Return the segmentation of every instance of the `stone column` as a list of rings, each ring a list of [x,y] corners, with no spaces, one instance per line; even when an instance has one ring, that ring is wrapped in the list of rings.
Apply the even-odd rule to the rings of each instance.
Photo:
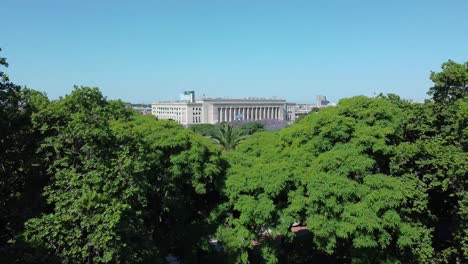
[[[225,122],[226,116],[226,110],[223,106],[222,111],[222,122]]]

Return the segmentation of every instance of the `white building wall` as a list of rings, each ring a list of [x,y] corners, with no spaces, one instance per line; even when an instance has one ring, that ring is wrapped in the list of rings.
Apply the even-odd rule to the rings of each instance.
[[[292,123],[293,122],[296,120],[296,104],[294,103],[287,103],[286,106],[287,111],[286,116],[287,120]]]
[[[172,119],[184,125],[207,123],[215,124],[222,122],[231,122],[235,120],[248,120],[252,121],[269,119],[278,120],[285,120],[292,123],[295,119],[296,105],[292,103],[288,103],[284,100],[268,99],[205,99],[194,103],[186,102],[161,102],[152,104],[152,114],[156,116],[160,119]]]

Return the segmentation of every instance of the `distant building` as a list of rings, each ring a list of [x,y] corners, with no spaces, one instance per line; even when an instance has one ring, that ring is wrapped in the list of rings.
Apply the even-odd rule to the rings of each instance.
[[[188,102],[193,103],[195,102],[195,92],[193,91],[185,91],[184,93],[180,95],[180,101],[184,102]]]
[[[310,112],[317,111],[318,109],[318,107],[316,105],[312,104],[297,104],[296,107],[296,119],[297,119],[302,116],[304,116],[310,113]]]
[[[151,114],[152,111],[151,104],[138,104],[126,103],[126,105],[127,107],[132,109],[143,114]]]
[[[328,106],[329,102],[330,103],[326,98],[326,96],[321,95],[317,95],[316,98],[316,107],[318,107],[319,108]]]
[[[207,123],[214,124],[224,122],[245,121],[268,120],[280,120],[290,123],[294,122],[296,115],[296,103],[288,103],[283,99],[248,98],[242,99],[219,99],[203,98],[200,100],[196,100],[194,91],[188,91],[181,95],[181,101],[163,102],[157,102],[152,104],[152,114],[156,116],[160,119],[169,119],[174,120],[184,125]]]
[[[316,107],[319,108],[329,107],[336,106],[336,104],[335,103],[331,103],[327,100],[326,96],[321,95],[317,95],[316,98]]]

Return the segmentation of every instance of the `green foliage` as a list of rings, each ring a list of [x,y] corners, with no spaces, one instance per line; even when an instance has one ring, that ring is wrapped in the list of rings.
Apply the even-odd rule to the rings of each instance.
[[[263,131],[264,129],[264,125],[263,123],[254,121],[255,122],[249,122],[236,127],[235,128],[238,134],[243,135],[251,135],[257,132]]]
[[[396,104],[385,98],[370,99],[361,96],[340,101],[339,107],[321,110],[318,114],[308,116],[296,124],[277,133],[270,132],[257,134],[247,140],[228,156],[231,166],[228,172],[225,193],[228,200],[223,206],[224,225],[218,228],[218,236],[230,249],[229,253],[239,256],[238,262],[242,262],[242,256],[252,248],[252,244],[230,242],[236,239],[262,241],[268,248],[261,252],[269,252],[263,261],[271,261],[271,254],[280,250],[273,242],[279,235],[288,238],[282,243],[292,243],[294,236],[290,229],[294,222],[301,222],[307,225],[314,238],[309,250],[337,256],[345,255],[359,263],[373,263],[377,261],[406,261],[425,262],[430,260],[433,254],[429,231],[421,220],[427,211],[426,195],[419,179],[410,176],[398,177],[389,173],[390,160],[403,136],[403,112]],[[231,230],[243,230],[241,236]]]
[[[468,94],[468,61],[463,64],[459,64],[453,61],[449,60],[448,62],[442,64],[442,72],[437,73],[435,72],[431,72],[430,79],[434,82],[434,86],[430,88],[428,94],[432,96],[433,100],[438,103],[447,103],[455,101],[459,99],[465,98]]]
[[[204,136],[209,136],[213,134],[217,129],[217,125],[211,124],[194,124],[189,126],[189,129],[196,133],[201,135]]]
[[[435,103],[429,102],[420,106],[413,107],[411,117],[405,125],[405,134],[410,135],[405,142],[399,145],[393,158],[391,164],[392,173],[399,175],[405,175],[409,174],[421,180],[427,187],[429,216],[426,220],[427,227],[434,230],[432,239],[436,253],[435,260],[442,263],[464,263],[468,258],[466,251],[467,243],[466,239],[467,233],[465,203],[468,183],[466,176],[468,172],[467,138],[468,97],[451,102]]]
[[[75,262],[91,262],[95,263],[122,262],[127,258],[140,262],[156,253],[149,242],[151,237],[140,216],[139,208],[143,206],[144,182],[138,180],[133,163],[125,147],[120,145],[109,126],[109,121],[115,118],[126,119],[128,115],[115,116],[110,105],[97,88],[76,87],[73,93],[62,99],[52,102],[35,116],[35,122],[46,138],[39,151],[48,165],[48,173],[52,175],[52,183],[46,187],[44,194],[52,210],[38,218],[29,220],[26,224],[26,239],[47,248],[53,253]]]
[[[0,71],[0,81],[4,82],[8,82],[9,80],[8,75],[2,71]],[[9,65],[6,58],[2,57],[0,57],[0,66],[8,67]],[[0,53],[2,51],[1,47],[0,49]]]
[[[218,259],[214,262],[251,263],[463,263],[468,262],[468,154],[468,65],[447,61],[439,73],[430,73],[434,85],[429,92],[433,99],[421,104],[410,103],[393,94],[371,98],[360,96],[342,100],[337,107],[323,109],[278,132],[264,131],[261,123],[205,125],[194,125],[187,129],[172,121],[158,120],[151,116],[139,115],[127,109],[121,101],[107,100],[97,88],[76,87],[70,95],[50,102],[44,94],[12,83],[4,72],[0,72],[0,263],[162,263],[165,256],[173,255],[188,263],[209,262],[213,250],[208,242],[215,235],[221,243],[223,252],[214,254]],[[292,228],[296,223],[308,230],[296,235]],[[6,59],[0,57],[0,66],[8,66]]]
[[[208,140],[194,134],[172,121],[156,121],[155,117],[138,115],[133,118],[131,122],[115,122],[112,126],[122,140],[127,141],[128,146],[137,146],[128,152],[138,156],[132,158],[142,162],[139,167],[142,174],[147,175],[146,185],[149,189],[148,206],[147,216],[152,222],[154,232],[153,237],[161,252],[165,254],[171,253],[191,258],[205,238],[210,228],[207,224],[208,215],[219,199],[217,190],[220,186],[221,176],[224,172],[224,165],[215,146],[209,144]]]
[[[37,112],[48,102],[47,98],[41,93],[16,85],[8,80],[4,73],[0,72],[0,95],[0,220],[0,256],[4,250],[11,251],[18,236],[23,229],[24,222],[29,218],[38,214],[42,208],[42,199],[40,199],[40,191],[46,182],[46,178],[43,174],[43,168],[39,162],[40,158],[36,154],[36,150],[42,138],[39,133],[32,125],[31,116]],[[0,58],[0,65],[8,66],[5,58]]]
[[[26,239],[47,248],[53,253],[74,262],[111,263],[127,263],[154,262],[175,251],[181,256],[192,254],[205,232],[207,215],[212,206],[207,200],[216,201],[215,185],[223,166],[214,149],[208,146],[206,141],[170,121],[158,121],[153,117],[136,115],[125,108],[123,102],[107,101],[97,88],[76,87],[72,94],[53,102],[35,116],[35,122],[46,137],[39,151],[48,165],[48,173],[53,174],[52,182],[44,192],[52,211],[27,222]],[[179,232],[187,227],[194,231]]]
[[[314,115],[308,115],[294,125],[277,133],[260,133],[246,140],[227,156],[231,166],[228,172],[225,193],[227,200],[217,212],[222,221],[217,233],[234,262],[245,262],[245,255],[253,252],[254,245],[245,241],[259,241],[261,249],[259,253],[264,262],[272,262],[272,254],[278,258],[298,259],[280,250],[296,245],[298,238],[291,231],[292,223],[302,223],[310,232],[309,254],[306,258],[312,261],[322,261],[327,254],[327,260],[343,263],[463,263],[467,261],[467,183],[468,166],[467,143],[468,127],[466,66],[449,61],[443,65],[443,72],[430,74],[435,86],[429,90],[434,99],[423,104],[409,103],[395,95],[381,96],[374,99],[359,97],[341,100],[338,107],[325,109]],[[281,243],[274,242],[282,237]]]
[[[226,123],[223,123],[209,136],[213,141],[221,146],[223,150],[227,151],[232,150],[243,140],[247,137],[244,135],[239,134],[232,126]]]
[[[264,130],[264,126],[262,123],[258,122],[247,122],[249,123],[244,123],[232,125],[234,131],[241,136],[247,136]],[[218,125],[210,124],[193,124],[188,128],[198,134],[202,135],[203,136],[210,136],[217,133],[220,130],[218,129],[224,125],[222,124],[216,124]]]

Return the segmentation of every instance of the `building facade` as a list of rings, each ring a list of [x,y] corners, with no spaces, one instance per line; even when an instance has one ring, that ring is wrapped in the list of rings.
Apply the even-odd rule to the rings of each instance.
[[[152,114],[152,108],[151,104],[138,104],[126,103],[126,107],[134,110],[143,114]]]
[[[309,104],[297,104],[296,107],[296,120],[308,114],[313,111],[318,111],[319,108],[315,105]]]
[[[156,116],[160,119],[169,119],[174,120],[184,125],[207,123],[214,124],[225,122],[243,121],[278,120],[290,122],[294,122],[296,114],[296,104],[292,103],[287,103],[286,100],[278,99],[247,98],[245,99],[207,99],[195,100],[194,96],[190,100],[173,102],[159,102],[152,104],[152,114]]]

